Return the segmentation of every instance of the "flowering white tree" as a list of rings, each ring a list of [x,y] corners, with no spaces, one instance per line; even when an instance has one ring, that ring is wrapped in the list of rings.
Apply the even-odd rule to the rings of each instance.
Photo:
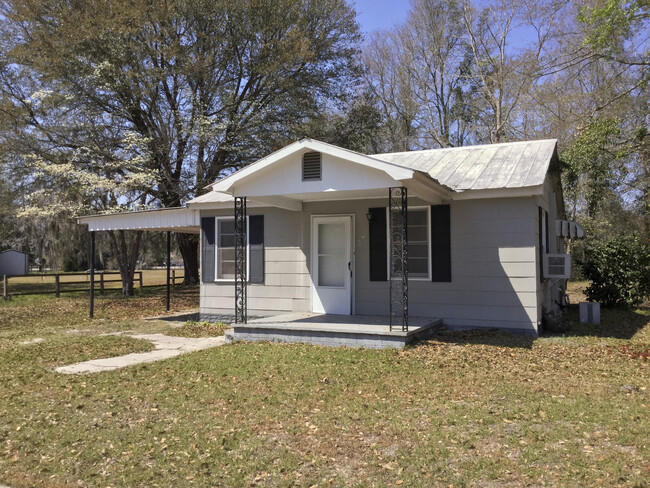
[[[128,190],[128,178],[141,171],[92,171],[88,155],[103,165],[134,162],[131,155],[122,157],[125,133],[137,135],[139,147],[146,148],[136,166],[146,175],[155,174],[155,183],[141,187],[142,194],[165,207],[179,206],[190,197],[200,194],[207,184],[295,138],[294,126],[317,113],[326,103],[342,97],[354,83],[357,72],[354,58],[359,37],[354,12],[344,0],[198,0],[194,1],[90,0],[78,2],[6,0],[0,4],[0,23],[4,37],[5,68],[19,75],[19,86],[38,85],[25,96],[47,87],[47,116],[54,122],[54,113],[64,113],[63,106],[74,105],[74,127],[86,127],[79,132],[49,125],[47,129],[68,133],[63,138],[55,138],[55,145],[64,144],[66,153],[85,165],[84,173],[111,178],[119,174]],[[197,239],[180,233],[178,243],[186,265],[186,278],[198,281]],[[3,89],[20,108],[21,103],[7,72]],[[28,121],[18,138],[29,137],[38,124]],[[38,143],[48,145],[47,136]],[[45,164],[55,164],[44,156]],[[28,118],[30,109],[22,106]]]

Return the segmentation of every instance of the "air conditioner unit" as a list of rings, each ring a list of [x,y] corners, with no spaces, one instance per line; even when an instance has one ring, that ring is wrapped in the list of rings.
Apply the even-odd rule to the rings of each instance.
[[[544,278],[557,279],[567,279],[571,277],[571,256],[568,254],[543,254],[543,272]]]

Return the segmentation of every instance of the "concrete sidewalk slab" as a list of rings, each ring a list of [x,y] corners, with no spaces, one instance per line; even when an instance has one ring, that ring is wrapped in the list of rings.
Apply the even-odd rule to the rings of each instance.
[[[189,352],[197,351],[219,346],[225,344],[225,337],[214,337],[192,338],[167,336],[163,334],[131,334],[118,333],[114,335],[124,335],[138,339],[150,340],[156,349],[152,351],[143,353],[132,353],[116,357],[91,360],[56,368],[54,371],[65,374],[85,374],[113,370],[133,365],[168,359]]]

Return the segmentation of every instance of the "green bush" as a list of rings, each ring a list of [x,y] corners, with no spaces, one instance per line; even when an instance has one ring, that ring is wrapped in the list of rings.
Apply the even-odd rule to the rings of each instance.
[[[626,307],[638,305],[650,297],[650,246],[637,235],[619,236],[603,241],[597,241],[586,246],[584,255],[583,272],[586,278],[591,282],[585,292],[590,301],[596,301],[606,306]]]

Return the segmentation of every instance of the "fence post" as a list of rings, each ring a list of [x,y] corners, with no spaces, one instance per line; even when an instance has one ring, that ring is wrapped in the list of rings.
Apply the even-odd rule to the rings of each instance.
[[[57,274],[55,276],[55,295],[58,299],[60,296],[60,276],[61,275]]]
[[[172,282],[175,287],[176,284],[176,276],[175,269],[173,269],[171,270],[172,278]]]
[[[100,273],[100,294],[103,295],[104,293],[104,273],[103,269]]]
[[[8,277],[7,275],[3,275],[3,299],[6,300],[8,299]]]
[[[142,289],[143,287],[143,275],[142,271],[140,271],[138,272],[139,276],[139,288]]]

